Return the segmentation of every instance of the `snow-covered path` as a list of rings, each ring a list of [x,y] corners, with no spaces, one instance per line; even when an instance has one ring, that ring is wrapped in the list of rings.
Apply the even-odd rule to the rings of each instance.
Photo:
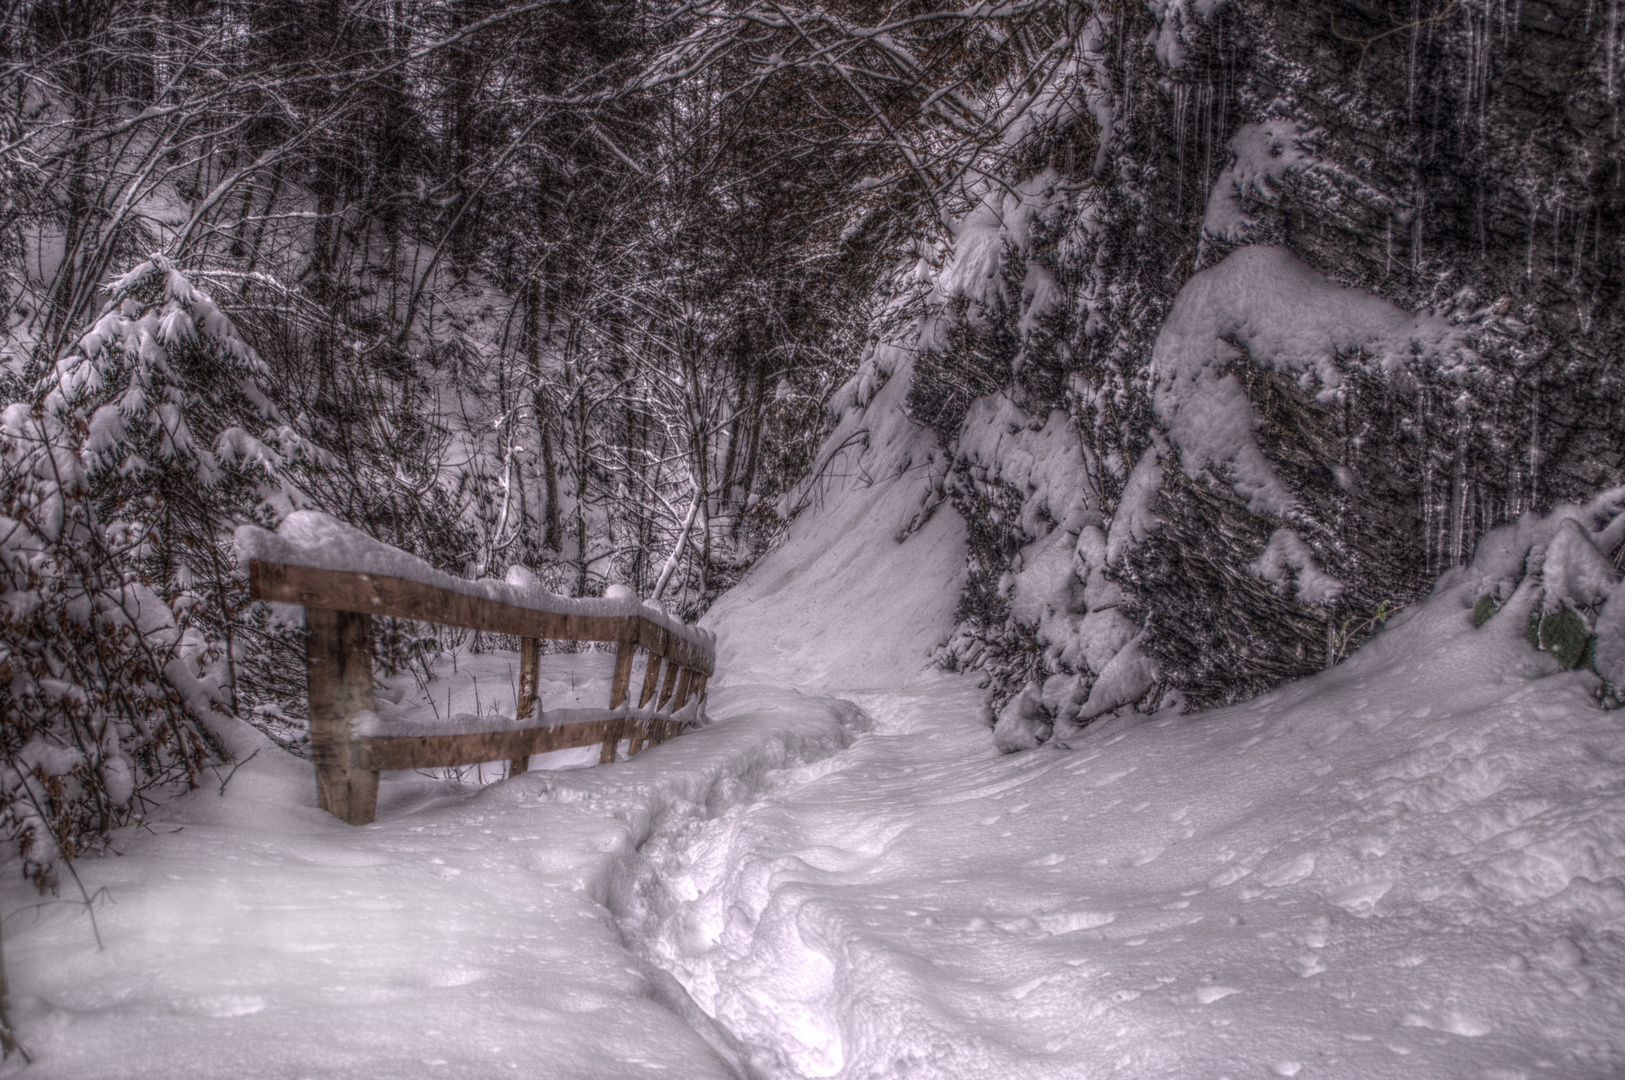
[[[825,757],[847,743],[862,719],[851,706],[774,689],[740,689],[716,695],[720,722],[613,766],[527,775],[482,789],[408,776],[387,776],[377,824],[355,829],[316,809],[310,766],[267,748],[237,771],[223,796],[209,787],[170,804],[150,826],[118,837],[119,855],[78,861],[106,947],[98,949],[81,904],[48,904],[15,885],[5,892],[7,958],[15,1022],[38,1060],[21,1075],[81,1080],[105,1078],[496,1077],[734,1076],[706,1022],[664,976],[628,953],[604,903],[611,879],[655,824],[672,817],[712,815],[803,761]],[[14,1056],[4,1074],[22,1070]]]
[[[716,724],[608,768],[534,773],[482,789],[402,778],[387,787],[378,824],[354,830],[313,809],[307,764],[266,755],[243,766],[223,797],[210,789],[174,803],[151,830],[121,837],[121,855],[79,862],[107,947],[98,952],[83,912],[68,903],[32,910],[16,888],[4,898],[15,1013],[43,1077],[800,1076],[891,1077],[1616,1077],[1625,1063],[1625,726],[1593,704],[1584,676],[1562,673],[1495,622],[1477,632],[1464,605],[1429,604],[1337,669],[1228,711],[1097,724],[1067,748],[1000,756],[976,716],[977,692],[950,676],[843,701],[738,684],[716,692]]]
[[[711,820],[675,819],[645,846],[643,874],[619,887],[612,900],[633,943],[677,975],[697,1001],[752,1047],[752,1064],[766,1076],[931,1077],[1088,1076],[1617,1077],[1625,1064],[1625,734],[1615,715],[1598,711],[1581,676],[1556,674],[1516,639],[1471,630],[1469,611],[1432,606],[1338,669],[1232,710],[1091,729],[1071,748],[1000,757],[975,717],[976,697],[951,681],[862,700],[878,727],[775,791]]]

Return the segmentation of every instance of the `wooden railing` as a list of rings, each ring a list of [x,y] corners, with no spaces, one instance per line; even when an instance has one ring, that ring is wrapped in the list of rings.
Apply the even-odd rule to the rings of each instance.
[[[310,732],[319,806],[354,825],[375,820],[380,770],[462,766],[507,759],[511,776],[526,770],[530,755],[560,749],[602,744],[601,763],[613,763],[619,740],[630,739],[630,754],[674,736],[688,723],[672,715],[703,695],[715,665],[710,650],[646,617],[635,615],[562,614],[397,577],[342,570],[321,569],[252,559],[249,564],[250,594],[254,599],[302,605],[306,608]],[[522,642],[515,729],[452,734],[378,735],[356,731],[356,717],[375,710],[371,617],[393,617],[516,636]],[[608,705],[613,711],[627,704],[636,650],[643,649],[648,658],[637,709],[654,704],[654,711],[548,726],[528,725],[537,701],[541,639],[617,644],[616,658]]]

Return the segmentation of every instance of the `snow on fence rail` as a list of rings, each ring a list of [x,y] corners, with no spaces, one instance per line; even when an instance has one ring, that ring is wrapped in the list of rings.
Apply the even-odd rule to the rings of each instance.
[[[352,825],[375,820],[380,770],[457,766],[509,759],[511,775],[525,771],[531,754],[601,743],[601,763],[613,762],[620,738],[630,739],[630,754],[676,735],[693,720],[676,715],[692,703],[697,714],[715,663],[714,637],[634,598],[574,599],[544,592],[521,570],[502,582],[459,579],[322,514],[306,511],[292,514],[275,533],[247,525],[236,532],[240,558],[248,564],[251,597],[306,607],[310,729],[319,805]],[[520,681],[514,729],[457,733],[376,735],[371,617],[388,616],[516,636],[521,639]],[[537,723],[540,640],[617,643],[608,711],[571,710],[568,716],[593,718],[563,723]],[[636,713],[628,705],[636,650],[648,655]]]

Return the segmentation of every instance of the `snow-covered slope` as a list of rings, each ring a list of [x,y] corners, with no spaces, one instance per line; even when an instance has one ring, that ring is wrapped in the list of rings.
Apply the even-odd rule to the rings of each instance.
[[[15,1019],[43,1077],[634,1077],[1073,1077],[1610,1078],[1625,1071],[1625,723],[1596,704],[1597,680],[1527,643],[1531,615],[1596,619],[1599,664],[1614,671],[1624,590],[1598,549],[1617,545],[1621,490],[1489,534],[1475,559],[1338,666],[1229,709],[1184,715],[1121,713],[1017,755],[993,747],[970,679],[923,671],[926,650],[951,622],[964,525],[944,507],[924,517],[911,476],[933,462],[900,413],[799,521],[776,562],[764,563],[713,615],[726,682],[713,693],[714,724],[609,767],[532,773],[485,788],[406,775],[386,778],[378,824],[354,830],[314,810],[309,770],[267,746],[218,789],[211,784],[118,838],[121,856],[77,861],[106,945],[99,951],[82,907],[31,904],[19,884],[2,895]],[[607,656],[575,657],[570,687],[596,693]],[[798,690],[868,684],[851,703]],[[485,680],[501,692],[507,668],[489,657]]]
[[[717,634],[719,681],[766,681],[781,685],[844,688],[893,686],[919,676],[952,629],[965,574],[965,525],[949,505],[923,516],[920,498],[931,490],[923,476],[939,456],[934,433],[911,422],[903,412],[911,372],[906,363],[876,393],[866,410],[852,407],[829,439],[806,496],[810,504],[791,524],[786,541],[756,564],[739,584],[711,607],[701,624]]]

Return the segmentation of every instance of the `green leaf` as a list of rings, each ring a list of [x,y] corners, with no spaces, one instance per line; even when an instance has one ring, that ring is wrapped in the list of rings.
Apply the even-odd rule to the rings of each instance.
[[[1492,618],[1498,609],[1497,604],[1492,596],[1484,596],[1478,600],[1475,606],[1473,616],[1473,623],[1475,628],[1480,627]]]
[[[1591,653],[1592,639],[1584,623],[1577,614],[1565,608],[1546,616],[1540,621],[1539,632],[1541,646],[1556,657],[1565,669],[1574,669],[1586,662]]]

